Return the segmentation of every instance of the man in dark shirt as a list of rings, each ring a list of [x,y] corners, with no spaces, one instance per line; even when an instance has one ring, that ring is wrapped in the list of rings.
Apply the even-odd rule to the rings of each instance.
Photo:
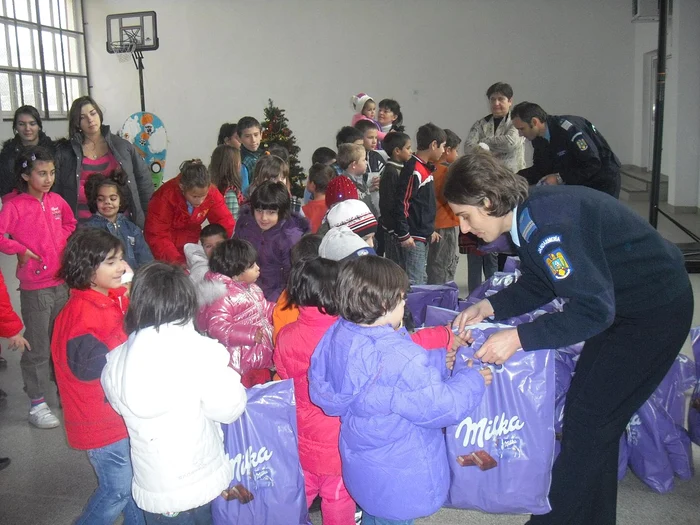
[[[527,179],[529,184],[562,184],[588,186],[618,198],[620,190],[620,162],[603,136],[592,123],[581,117],[568,115],[554,116],[548,115],[539,105],[529,102],[522,102],[513,107],[511,111],[513,125],[523,137],[531,141],[534,151],[533,166],[517,172]]]
[[[443,193],[465,233],[471,231],[488,243],[508,231],[520,255],[522,275],[514,284],[465,310],[454,321],[459,330],[488,318],[505,319],[531,311],[557,297],[568,299],[562,312],[541,316],[533,321],[493,334],[475,355],[484,362],[502,364],[519,350],[553,349],[585,341],[567,397],[564,415],[561,452],[554,464],[549,498],[552,510],[549,514],[531,517],[531,525],[614,525],[616,516],[618,442],[631,417],[654,391],[672,365],[687,336],[693,313],[693,296],[681,253],[638,215],[608,195],[580,186],[537,187],[529,190],[526,183],[485,152],[467,155],[453,164]]]

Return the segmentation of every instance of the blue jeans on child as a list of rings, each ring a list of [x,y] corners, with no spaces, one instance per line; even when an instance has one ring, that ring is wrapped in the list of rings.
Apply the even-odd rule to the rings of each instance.
[[[129,440],[126,438],[104,447],[87,450],[87,454],[98,478],[98,487],[90,498],[82,514],[76,521],[76,525],[114,523],[120,514],[124,512],[124,525],[145,525],[145,520],[143,511],[137,507],[133,499],[131,488],[133,475],[130,456]]]
[[[427,265],[428,247],[427,243],[415,241],[415,247],[400,247],[402,253],[404,258],[405,270],[408,276],[411,285],[423,285],[427,283],[426,263]]]
[[[363,511],[361,525],[414,525],[414,520],[393,520],[375,517],[370,515]]]
[[[171,516],[160,514],[145,512],[146,520],[147,525],[161,524],[172,525],[212,525],[211,502],[197,508],[175,513]]]

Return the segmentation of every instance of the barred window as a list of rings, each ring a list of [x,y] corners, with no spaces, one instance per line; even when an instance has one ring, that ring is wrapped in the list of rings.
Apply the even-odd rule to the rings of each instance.
[[[11,118],[17,108],[23,105],[31,105],[37,108],[44,119],[55,118],[67,118],[69,107],[74,99],[87,94],[88,84],[82,8],[81,0],[0,0],[0,112],[3,118]]]

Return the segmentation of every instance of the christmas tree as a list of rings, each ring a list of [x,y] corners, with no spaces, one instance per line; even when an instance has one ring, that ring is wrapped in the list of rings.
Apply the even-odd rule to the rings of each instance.
[[[296,139],[288,126],[288,120],[285,115],[285,110],[275,106],[272,100],[268,99],[268,105],[264,110],[265,119],[262,123],[262,136],[261,147],[267,150],[273,145],[278,145],[286,149],[290,155],[288,160],[290,172],[291,191],[294,196],[302,198],[304,193],[306,175],[299,163],[298,155],[301,149],[296,145]]]

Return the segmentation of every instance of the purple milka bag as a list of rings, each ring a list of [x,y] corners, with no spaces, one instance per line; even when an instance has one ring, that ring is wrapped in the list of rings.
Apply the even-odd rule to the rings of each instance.
[[[691,328],[690,333],[695,364],[695,386],[691,397],[690,406],[688,414],[688,429],[691,440],[696,444],[700,446],[700,327]]]
[[[516,248],[512,241],[509,232],[501,235],[492,242],[484,244],[479,243],[477,248],[480,252],[491,253],[498,253],[509,254],[516,253]]]
[[[424,323],[427,305],[431,305],[456,311],[457,307],[459,290],[457,285],[453,282],[442,285],[416,285],[412,286],[406,298],[406,307],[411,313],[416,327],[421,327]]]
[[[617,478],[619,482],[624,478],[626,474],[629,461],[629,447],[627,439],[627,435],[625,431],[622,436],[619,443],[618,467],[618,471]]]
[[[497,272],[490,278],[485,281],[470,293],[466,299],[458,301],[457,309],[461,311],[474,304],[504,289],[517,281],[520,275],[520,270],[511,273]]]
[[[459,313],[458,311],[427,305],[424,320],[424,327],[444,326],[451,323]]]
[[[308,519],[303,472],[299,460],[298,452],[296,406],[292,379],[255,386],[247,390],[248,400],[244,414],[232,424],[222,425],[225,449],[233,466],[234,476],[229,487],[241,486],[254,497],[251,502],[243,503],[238,499],[227,501],[219,495],[212,503],[212,516],[214,525],[232,524],[241,525],[277,525],[283,523],[293,525],[307,525]]]
[[[481,403],[472,414],[459,423],[446,429],[446,440],[451,481],[446,505],[459,508],[476,509],[491,513],[523,513],[544,514],[551,510],[548,500],[554,454],[555,385],[554,376],[554,351],[539,350],[530,352],[518,351],[502,366],[492,367],[494,374],[493,383],[487,387]],[[508,327],[501,325],[482,325],[473,330],[474,342],[471,347],[463,347],[458,352],[455,369],[466,366],[465,360],[472,357],[490,334]]]

